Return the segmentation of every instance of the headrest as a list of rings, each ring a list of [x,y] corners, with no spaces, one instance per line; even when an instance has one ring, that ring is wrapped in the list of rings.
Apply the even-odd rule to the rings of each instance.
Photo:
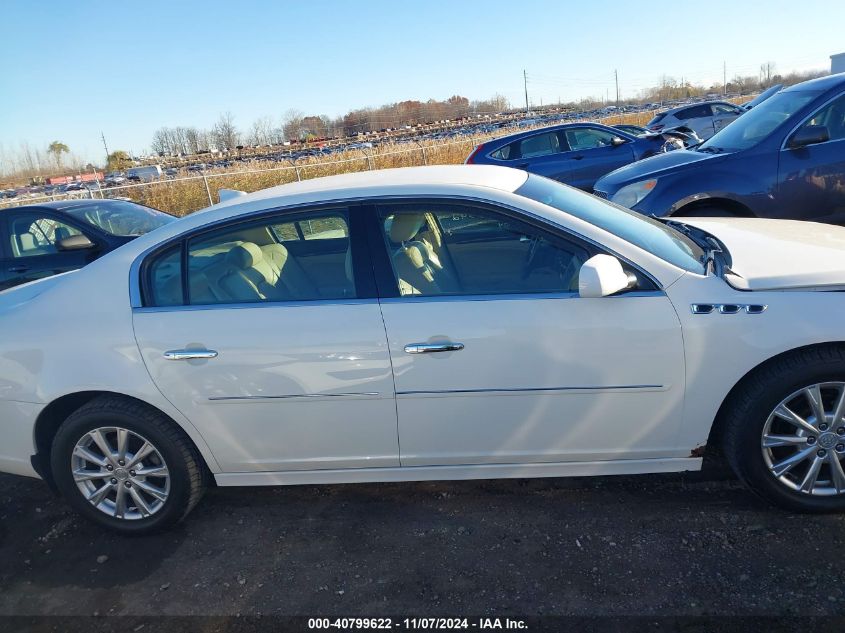
[[[263,253],[258,245],[250,242],[243,242],[230,250],[227,254],[227,261],[232,265],[242,269],[251,268],[263,260]]]
[[[415,237],[425,223],[425,218],[423,214],[419,213],[401,213],[393,216],[392,223],[390,229],[390,238],[392,242],[405,242]]]

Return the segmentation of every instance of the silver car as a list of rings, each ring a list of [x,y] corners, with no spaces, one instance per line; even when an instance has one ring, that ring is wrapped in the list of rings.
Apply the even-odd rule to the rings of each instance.
[[[726,126],[745,111],[741,108],[728,102],[718,101],[683,105],[657,114],[646,126],[651,131],[658,132],[675,128],[688,128],[695,132],[701,139],[706,140]]]

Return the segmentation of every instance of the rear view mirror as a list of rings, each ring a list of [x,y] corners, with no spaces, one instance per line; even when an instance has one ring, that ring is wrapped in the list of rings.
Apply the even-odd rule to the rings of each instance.
[[[636,286],[637,281],[635,276],[626,273],[618,259],[609,255],[600,254],[592,257],[583,264],[579,273],[579,295],[583,298],[597,298],[612,295],[624,290],[630,289]]]
[[[792,137],[789,142],[789,148],[794,149],[829,141],[830,137],[828,128],[823,125],[806,125],[797,131]]]
[[[626,143],[627,141],[621,137],[615,136],[611,138],[611,143],[614,147],[622,145]]]
[[[89,249],[94,247],[95,245],[89,238],[84,235],[80,234],[67,237],[62,239],[57,242],[57,247],[59,251],[68,251]]]

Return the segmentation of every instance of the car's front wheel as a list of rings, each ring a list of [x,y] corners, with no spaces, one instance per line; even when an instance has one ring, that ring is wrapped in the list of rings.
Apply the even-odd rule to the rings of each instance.
[[[725,422],[725,453],[737,475],[765,499],[790,511],[809,512],[845,511],[845,351],[841,347],[810,348],[781,358],[751,375],[730,405]]]
[[[184,432],[163,414],[136,401],[110,396],[104,396],[93,400],[74,412],[61,426],[53,442],[51,457],[52,474],[58,488],[73,507],[87,518],[105,527],[126,534],[143,534],[169,527],[187,515],[201,497],[206,481],[205,469],[198,452]]]

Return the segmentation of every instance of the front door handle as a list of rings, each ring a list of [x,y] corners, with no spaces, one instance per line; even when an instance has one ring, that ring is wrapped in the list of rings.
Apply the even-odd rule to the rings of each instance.
[[[214,350],[199,349],[193,350],[182,349],[180,350],[173,350],[165,351],[163,355],[166,360],[182,360],[205,359],[212,359],[218,357],[218,352]]]
[[[26,266],[13,266],[8,269],[8,272],[15,273],[21,273],[26,272],[30,269]]]
[[[464,343],[459,343],[448,342],[444,343],[415,343],[409,344],[404,347],[404,352],[411,354],[420,354],[442,352],[459,351],[464,349]]]

